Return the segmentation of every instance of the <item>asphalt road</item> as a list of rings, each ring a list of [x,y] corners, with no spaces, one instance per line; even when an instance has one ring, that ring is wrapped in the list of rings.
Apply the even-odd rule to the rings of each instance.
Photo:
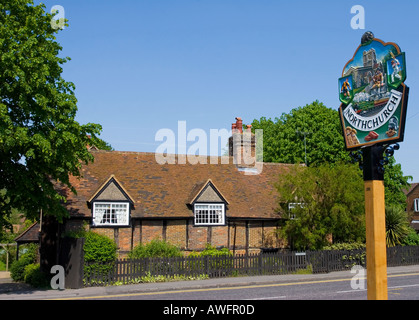
[[[163,306],[169,301],[185,301],[210,303],[212,301],[250,301],[257,302],[270,301],[311,300],[366,300],[367,298],[365,274],[360,273],[354,282],[354,274],[349,271],[342,271],[325,274],[288,275],[242,277],[222,278],[214,278],[206,280],[183,281],[156,283],[148,283],[128,285],[58,290],[41,290],[31,289],[18,283],[14,283],[9,279],[0,279],[0,300],[106,300],[130,300],[161,301]],[[419,300],[419,265],[388,268],[388,300]]]
[[[149,292],[86,297],[82,299],[108,300],[168,300],[172,301],[181,300],[193,300],[200,301],[209,300],[213,301],[218,300],[244,300],[253,301],[262,300],[367,300],[366,282],[365,278],[359,280],[357,289],[352,289],[350,279],[344,279],[333,279],[302,281],[283,283],[279,283],[217,288],[188,289],[171,291]],[[388,280],[388,300],[419,300],[419,273],[411,274],[399,274],[389,275]]]

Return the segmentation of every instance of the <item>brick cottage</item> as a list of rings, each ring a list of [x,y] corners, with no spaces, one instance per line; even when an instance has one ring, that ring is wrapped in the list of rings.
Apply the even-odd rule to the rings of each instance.
[[[82,177],[70,179],[78,194],[64,190],[67,200],[65,204],[70,216],[60,228],[60,232],[73,231],[83,227],[108,236],[116,242],[120,256],[124,256],[139,243],[146,243],[154,239],[161,239],[180,247],[183,251],[203,250],[208,243],[217,247],[226,247],[237,253],[249,252],[258,252],[263,248],[276,248],[282,246],[276,232],[281,218],[278,208],[277,195],[274,185],[280,174],[287,170],[288,165],[271,163],[258,163],[259,171],[255,169],[256,162],[242,166],[236,162],[237,157],[249,152],[244,145],[241,136],[250,133],[250,126],[243,132],[240,117],[233,126],[233,135],[229,141],[230,156],[226,157],[207,158],[203,163],[192,164],[187,162],[172,164],[158,164],[155,153],[148,153],[91,150],[95,161],[82,167]],[[255,155],[255,140],[252,134],[250,155]]]

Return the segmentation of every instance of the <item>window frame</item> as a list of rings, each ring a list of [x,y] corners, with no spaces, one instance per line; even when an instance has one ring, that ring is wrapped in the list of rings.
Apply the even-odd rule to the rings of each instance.
[[[419,212],[419,198],[415,198],[413,202],[414,212]]]
[[[193,209],[194,219],[194,225],[197,226],[222,226],[226,224],[226,207],[225,203],[212,203],[206,202],[204,203],[194,203]],[[211,213],[209,212],[207,213],[206,222],[200,222],[198,221],[199,217],[197,215],[197,210],[204,210],[202,209],[197,209],[197,206],[207,206],[207,211],[211,210],[209,206],[220,206],[221,208],[221,215],[218,220],[218,222],[211,222]],[[218,209],[212,209],[215,210],[220,210]]]
[[[129,201],[94,201],[92,207],[92,227],[122,227],[130,225],[130,221],[131,207]],[[111,220],[108,222],[96,222],[100,219],[103,220],[106,213],[102,214],[102,217],[97,217],[97,205],[109,205],[109,217],[105,218]],[[115,208],[115,206],[119,206],[124,204],[126,211],[125,216],[126,222],[118,222],[117,219],[115,223],[111,221],[118,218],[116,211],[119,208]]]

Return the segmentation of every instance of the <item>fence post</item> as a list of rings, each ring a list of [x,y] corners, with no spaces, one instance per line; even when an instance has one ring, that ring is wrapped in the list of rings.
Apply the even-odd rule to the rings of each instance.
[[[326,272],[328,273],[330,272],[329,267],[329,259],[330,253],[329,255],[330,251],[328,250],[326,250]]]
[[[205,260],[204,260],[205,262],[204,263],[206,272],[208,275],[209,277],[210,275],[210,271],[209,260],[209,256],[207,256],[209,255],[205,256]]]

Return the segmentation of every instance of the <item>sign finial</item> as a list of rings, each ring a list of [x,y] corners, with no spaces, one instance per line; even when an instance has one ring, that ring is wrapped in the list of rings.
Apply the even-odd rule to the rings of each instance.
[[[364,33],[361,39],[361,44],[364,44],[373,40],[374,38],[374,34],[370,31],[368,31]]]

